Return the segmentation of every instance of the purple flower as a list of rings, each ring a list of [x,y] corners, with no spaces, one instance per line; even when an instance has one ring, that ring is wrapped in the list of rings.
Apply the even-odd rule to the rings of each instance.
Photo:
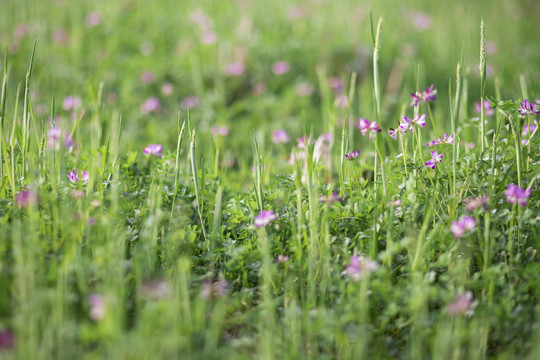
[[[267,88],[265,83],[261,82],[260,82],[256,84],[255,84],[253,89],[253,93],[256,95],[260,95],[264,93],[265,92]]]
[[[288,162],[290,166],[295,165],[296,162],[304,162],[305,158],[305,151],[300,151],[298,152],[292,152],[290,155],[289,160]]]
[[[259,216],[255,216],[255,219],[254,224],[256,227],[260,227],[269,225],[272,221],[276,220],[277,216],[274,214],[272,209],[271,209],[267,211],[266,210],[262,210]]]
[[[68,178],[70,182],[74,183],[78,183],[79,181],[79,175],[77,170],[76,169],[72,169],[67,175]]]
[[[358,124],[357,122],[357,126],[361,131],[362,135],[366,135],[369,131],[370,136],[370,140],[373,140],[374,135],[378,132],[382,131],[380,126],[376,121],[370,122],[369,120],[362,118],[360,118]]]
[[[160,107],[160,103],[158,99],[155,97],[151,97],[145,101],[141,106],[141,113],[144,115],[149,114],[147,113],[159,111]]]
[[[212,299],[222,297],[226,295],[228,288],[228,282],[224,278],[220,277],[218,281],[213,283],[208,279],[203,282],[201,289],[200,296],[205,299]]]
[[[425,102],[430,101],[435,101],[437,92],[434,88],[433,84],[421,93],[419,89],[416,94],[412,93],[410,94],[412,99],[412,106],[418,106],[419,102],[421,101],[425,103]]]
[[[476,221],[474,217],[468,216],[463,216],[457,221],[451,221],[450,232],[453,234],[455,238],[460,239],[465,233],[465,232],[474,230],[476,227]]]
[[[303,96],[303,97],[312,95],[313,91],[314,93],[314,88],[311,84],[307,83],[299,83],[296,87],[296,92],[299,96]]]
[[[287,143],[290,141],[289,135],[288,134],[286,130],[281,129],[273,132],[272,141],[274,144]]]
[[[397,127],[399,128],[394,129],[392,128],[389,129],[388,134],[394,139],[392,140],[396,140],[399,133],[403,133],[404,132],[401,126],[401,125]]]
[[[303,137],[297,139],[297,148],[303,149],[310,145],[311,144],[311,140],[308,135]]]
[[[336,93],[338,94],[343,92],[345,89],[345,83],[338,77],[330,77],[328,80],[328,84],[331,89]]]
[[[86,17],[85,21],[85,25],[90,28],[90,27],[94,27],[100,24],[102,20],[102,16],[101,13],[97,12],[92,12]]]
[[[99,294],[91,294],[88,299],[89,304],[90,308],[89,316],[93,321],[98,322],[104,318],[106,313],[106,305],[103,296]]]
[[[347,108],[349,107],[349,103],[347,95],[343,93],[339,94],[338,94],[335,100],[336,106],[340,108]]]
[[[217,35],[213,31],[209,30],[207,30],[203,32],[200,37],[201,43],[206,44],[212,44],[216,43],[217,39]]]
[[[519,111],[522,117],[523,116],[532,115],[540,113],[540,111],[537,107],[537,106],[536,102],[535,102],[531,104],[526,98],[520,105]]]
[[[431,151],[431,160],[425,162],[425,166],[429,168],[435,169],[436,167],[436,163],[440,163],[445,155],[444,153],[439,154],[435,151]]]
[[[326,202],[331,204],[337,201],[341,201],[342,200],[339,196],[337,192],[333,191],[330,195],[326,196],[324,195],[320,195],[319,200],[319,202],[324,203]]]
[[[359,281],[364,275],[376,270],[380,267],[379,263],[368,258],[361,257],[357,256],[351,256],[350,263],[346,268],[344,272],[355,282]]]
[[[63,99],[63,109],[67,111],[72,110],[74,110],[78,108],[82,105],[82,102],[80,98],[75,96],[69,96]]]
[[[494,110],[491,106],[491,102],[490,101],[486,99],[484,102],[485,115],[488,116],[488,117],[493,115],[494,114]],[[477,113],[480,113],[481,111],[481,102],[479,102],[475,104],[475,109],[473,110]]]
[[[229,130],[227,126],[218,126],[220,127],[213,126],[212,128],[211,126],[211,131],[214,136],[218,135],[221,136],[225,136],[229,134]]]
[[[428,147],[430,147],[445,144],[453,144],[454,142],[454,135],[447,136],[449,135],[446,132],[443,137],[439,137],[438,139],[434,140],[431,141],[425,144]]]
[[[24,189],[19,192],[15,199],[16,204],[22,207],[28,207],[33,205],[37,203],[38,202],[38,198],[37,194],[34,190],[30,189],[26,188],[28,189]]]
[[[155,80],[155,75],[153,72],[149,71],[144,71],[140,76],[140,80],[142,83],[147,85],[153,83]]]
[[[162,145],[160,144],[150,144],[142,151],[146,154],[151,154],[155,156],[161,157],[162,155]]]
[[[416,13],[412,14],[412,18],[413,24],[417,29],[422,30],[428,29],[431,25],[432,21],[432,18],[428,15],[424,13]]]
[[[524,124],[522,134],[523,137],[526,137],[526,139],[524,139],[520,142],[522,142],[522,145],[527,145],[529,142],[529,137],[534,133],[537,128],[537,125],[535,124],[528,124],[530,125]]]
[[[15,335],[11,330],[3,329],[5,330],[0,330],[0,350],[13,349],[15,346]]]
[[[488,209],[488,205],[489,197],[490,196],[487,195],[480,197],[472,197],[464,200],[464,203],[467,211],[472,211],[479,207],[483,207],[486,212]]]
[[[225,75],[229,77],[239,76],[243,74],[245,72],[246,68],[244,62],[240,61],[236,61],[231,63],[230,63],[225,66]]]
[[[47,145],[49,148],[53,148],[58,149],[59,145],[59,140],[61,136],[61,131],[60,127],[52,126],[47,133],[48,141],[47,140]]]
[[[531,188],[524,189],[514,184],[510,184],[504,194],[506,196],[506,200],[513,205],[517,203],[521,206],[526,206],[528,198],[531,196]]]
[[[290,66],[288,62],[286,61],[281,61],[274,63],[272,66],[272,72],[276,75],[281,75],[286,73],[289,72],[290,68]]]
[[[465,313],[471,310],[474,300],[472,292],[468,291],[463,294],[459,294],[455,296],[453,302],[448,305],[447,309],[450,315],[456,315]]]
[[[358,151],[349,152],[349,153],[344,155],[346,159],[351,161],[356,159],[360,154],[360,150],[356,150]]]
[[[168,96],[172,94],[174,90],[174,88],[172,84],[170,83],[164,83],[161,88],[161,91],[163,95]]]
[[[274,259],[274,262],[279,263],[284,263],[289,261],[289,256],[280,254]]]
[[[64,146],[70,153],[74,148],[75,150],[76,146],[72,136],[71,133],[67,133],[64,138]]]
[[[141,285],[140,292],[143,297],[148,300],[158,300],[162,299],[166,297],[170,294],[171,290],[168,283],[164,279],[160,278],[161,279],[149,280],[144,280]]]
[[[197,97],[193,95],[194,96],[189,96],[184,98],[181,102],[180,105],[183,109],[187,109],[196,107],[198,105],[199,101]]]

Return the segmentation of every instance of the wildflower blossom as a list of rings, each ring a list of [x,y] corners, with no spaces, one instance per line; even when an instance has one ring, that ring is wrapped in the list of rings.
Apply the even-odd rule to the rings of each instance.
[[[494,114],[494,110],[491,106],[491,102],[488,100],[484,100],[484,103],[485,115],[489,117],[493,115]],[[475,104],[475,109],[474,109],[476,113],[480,113],[481,111],[481,102],[479,102]]]
[[[281,61],[274,63],[272,66],[272,72],[276,75],[281,75],[286,73],[289,72],[290,68],[290,66],[288,62],[286,61]]]
[[[47,139],[48,137],[47,145],[49,148],[53,148],[58,149],[59,147],[59,140],[61,136],[61,130],[60,128],[56,126],[52,126],[47,133]]]
[[[540,113],[540,111],[537,106],[537,105],[536,101],[531,104],[526,98],[520,105],[519,111],[522,117],[523,116],[532,115]]]
[[[532,124],[526,125],[528,124],[524,124],[522,134],[523,137],[526,137],[526,139],[524,139],[520,142],[522,142],[522,145],[527,145],[529,142],[529,134],[533,134],[537,128],[537,126],[536,124]]]
[[[342,108],[347,108],[349,107],[349,103],[348,98],[346,94],[342,93],[343,94],[338,94],[338,95],[335,99],[335,103],[337,107]]]
[[[163,95],[168,96],[172,94],[174,90],[174,88],[172,84],[170,83],[164,83],[161,88],[161,91]]]
[[[280,263],[284,263],[289,261],[289,256],[280,254],[274,259],[274,262]]]
[[[153,112],[159,111],[160,107],[160,103],[158,99],[155,97],[151,97],[145,101],[141,106],[141,114],[145,115],[150,113]]]
[[[74,110],[78,108],[82,105],[82,102],[80,98],[72,95],[65,98],[64,97],[63,104],[63,109],[67,111],[72,110]]]
[[[286,130],[281,129],[273,132],[272,141],[274,144],[287,143],[290,141],[289,135],[288,134]]]
[[[488,205],[489,197],[490,196],[487,195],[480,197],[472,197],[464,200],[464,203],[467,211],[472,211],[479,207],[483,207],[486,212],[488,209]]]
[[[330,195],[326,196],[324,195],[320,195],[319,200],[319,202],[324,203],[333,203],[337,201],[341,201],[342,200],[339,196],[337,192],[333,191]]]
[[[201,288],[200,296],[205,299],[211,299],[225,296],[227,292],[228,286],[228,282],[224,278],[220,278],[218,281],[213,283],[209,280],[205,280]]]
[[[468,216],[463,216],[457,221],[453,221],[451,222],[450,231],[454,236],[454,237],[458,239],[462,237],[465,233],[465,232],[473,230],[476,228],[476,221],[474,217]]]
[[[357,256],[352,256],[350,260],[350,264],[346,268],[344,272],[355,282],[359,281],[363,276],[371,272],[376,270],[380,267],[379,263],[368,258],[361,257]]]
[[[342,93],[345,89],[345,84],[343,80],[338,77],[330,77],[328,80],[328,84],[331,89],[336,93]]]
[[[311,144],[311,140],[309,136],[303,136],[305,137],[298,138],[297,141],[298,144],[297,145],[298,148],[303,149],[310,145]]]
[[[162,145],[160,144],[150,144],[142,151],[146,154],[149,154],[160,157],[162,156]]]
[[[381,132],[382,130],[380,126],[376,121],[370,122],[369,120],[362,118],[360,118],[358,124],[357,122],[357,127],[360,128],[361,132],[364,137],[369,131],[369,135],[371,141],[372,140],[377,132]]]
[[[349,153],[344,155],[346,159],[351,161],[356,159],[360,154],[360,150],[356,150],[358,151],[349,152]]]
[[[314,93],[314,88],[311,84],[307,83],[299,83],[296,87],[296,92],[299,96],[303,96],[304,97],[312,95],[313,91]]]
[[[90,28],[90,27],[94,27],[100,24],[102,20],[102,14],[98,12],[92,12],[86,17],[85,21],[85,25]]]
[[[434,88],[434,87],[433,83],[432,85],[422,92],[421,93],[419,89],[415,95],[415,93],[411,93],[410,95],[412,99],[412,106],[418,106],[420,101],[425,103],[429,101],[435,101],[437,92]]]
[[[465,313],[471,310],[474,300],[472,292],[468,291],[463,294],[459,294],[455,296],[453,302],[448,305],[447,310],[450,315],[456,315]]]
[[[187,109],[196,107],[198,105],[199,101],[198,97],[197,97],[193,95],[191,96],[186,97],[181,101],[180,105],[183,109]]]
[[[151,71],[145,71],[141,73],[139,78],[141,82],[142,83],[147,85],[153,83],[155,80],[155,74]]]
[[[92,320],[96,322],[98,322],[104,318],[106,313],[106,306],[105,301],[102,295],[98,294],[91,294],[88,299],[89,304],[90,306],[90,310],[89,315]]]
[[[435,169],[436,167],[436,163],[440,163],[445,155],[445,153],[438,154],[436,151],[431,151],[431,160],[425,162],[425,166],[429,168]]]
[[[241,75],[245,72],[246,68],[244,62],[240,61],[235,61],[231,63],[230,63],[225,66],[225,75],[229,77],[239,76]]]
[[[447,136],[449,135],[446,132],[443,137],[439,137],[438,139],[434,140],[431,141],[425,144],[428,147],[430,147],[445,144],[453,144],[454,142],[454,135]]]
[[[266,210],[262,210],[259,216],[255,216],[255,220],[254,224],[256,227],[260,227],[269,225],[272,221],[276,220],[277,216],[274,214],[272,209],[271,209],[267,211]]]
[[[218,135],[221,136],[225,136],[229,134],[229,128],[226,126],[223,125],[218,127],[215,126],[211,127],[211,131],[214,136]]]
[[[253,88],[253,93],[256,95],[260,95],[264,93],[264,91],[265,93],[267,88],[265,83],[261,82],[260,82],[256,84],[255,84]]]
[[[37,193],[34,190],[26,188],[28,189],[24,189],[19,192],[15,199],[16,204],[22,207],[28,207],[37,203],[38,199]]]
[[[209,44],[213,44],[217,42],[217,36],[214,32],[210,30],[206,30],[201,34],[200,39],[201,43],[209,45]]]
[[[5,330],[0,330],[0,350],[9,349],[13,349],[15,346],[15,337],[14,333],[10,330],[9,330],[3,329]]]
[[[428,14],[417,12],[419,13],[416,13],[412,14],[412,20],[413,24],[417,29],[422,30],[428,29],[431,25],[432,21],[432,19]]]
[[[164,279],[160,278],[161,279],[149,280],[143,280],[140,290],[141,294],[145,299],[150,300],[159,300],[164,298],[168,296],[171,292],[170,286]]]
[[[517,203],[521,206],[526,206],[528,198],[531,196],[531,188],[524,189],[514,184],[510,184],[504,194],[506,196],[506,200],[513,205]]]

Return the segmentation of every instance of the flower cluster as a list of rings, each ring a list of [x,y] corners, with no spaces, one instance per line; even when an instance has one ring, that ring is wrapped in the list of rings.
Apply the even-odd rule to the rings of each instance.
[[[537,104],[536,102],[531,103],[526,99],[521,103],[520,104],[519,111],[521,116],[533,115],[536,114],[540,113],[540,109],[538,109]]]
[[[468,216],[463,216],[457,221],[452,221],[451,223],[450,230],[454,237],[458,239],[462,237],[465,233],[466,232],[474,230],[476,227],[476,221],[474,217]]]
[[[453,302],[448,305],[447,309],[450,315],[456,315],[466,313],[470,311],[472,307],[474,300],[472,292],[468,291],[463,294],[459,294],[455,296]]]
[[[418,106],[420,101],[424,102],[425,103],[428,101],[435,101],[437,92],[434,88],[433,84],[421,93],[420,89],[416,94],[412,93],[410,95],[412,99],[412,106]]]
[[[531,196],[531,188],[524,189],[519,186],[514,184],[510,184],[504,194],[506,196],[506,200],[513,205],[517,203],[521,206],[526,206],[528,198]]]
[[[77,169],[72,169],[67,175],[68,178],[71,183],[77,183],[81,180],[81,178],[84,183],[88,182],[89,178],[89,174],[88,171],[81,172]]]
[[[272,209],[268,210],[269,211],[263,210],[261,211],[260,215],[256,216],[255,215],[255,219],[254,223],[255,227],[261,227],[269,225],[272,222],[277,218]]]
[[[438,154],[436,151],[431,151],[431,160],[428,160],[425,164],[426,167],[429,168],[435,169],[436,167],[436,163],[438,163],[442,162],[442,159],[445,155],[445,153]]]
[[[352,256],[350,260],[350,264],[346,268],[344,272],[347,275],[355,282],[359,281],[364,275],[376,270],[380,267],[379,263],[368,258],[356,256]]]
[[[345,157],[346,159],[351,161],[356,159],[360,154],[360,150],[356,150],[358,151],[354,151],[347,153],[349,154],[345,154]]]
[[[494,114],[494,110],[491,106],[491,102],[490,101],[486,99],[484,102],[485,115],[489,117],[493,115]],[[481,113],[482,106],[481,102],[479,102],[475,104],[475,106],[474,111],[477,113]]]
[[[522,133],[522,137],[526,137],[526,139],[524,139],[521,141],[522,145],[527,145],[529,142],[529,137],[533,135],[537,128],[537,125],[535,124],[539,123],[535,120],[535,123],[533,124],[524,124]]]
[[[450,135],[450,137],[446,132],[443,137],[439,137],[438,139],[434,140],[431,141],[425,144],[428,147],[430,147],[445,144],[453,144],[454,142],[454,135]]]
[[[396,129],[390,128],[388,133],[395,141],[399,133],[407,133],[408,130],[412,132],[415,125],[417,126],[424,127],[425,125],[425,114],[421,115],[416,115],[412,119],[406,116],[402,116],[402,120],[399,124],[399,127]]]
[[[162,145],[160,144],[150,144],[142,151],[146,154],[149,154],[160,157],[162,156]]]
[[[288,143],[290,140],[290,138],[286,130],[281,129],[273,132],[272,139],[273,144]]]
[[[377,132],[381,132],[381,128],[379,124],[375,121],[371,122],[369,120],[362,118],[360,118],[358,124],[357,122],[357,126],[361,131],[362,135],[365,136],[369,131],[369,137],[371,141],[375,135]]]

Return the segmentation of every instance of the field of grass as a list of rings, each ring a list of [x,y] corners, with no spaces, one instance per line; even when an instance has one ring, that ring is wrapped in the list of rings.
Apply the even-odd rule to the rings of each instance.
[[[536,1],[401,1],[305,0],[301,1],[47,0],[3,0],[0,7],[0,44],[2,48],[0,127],[0,359],[537,359],[540,353],[540,148],[540,48],[538,44],[540,4]]]

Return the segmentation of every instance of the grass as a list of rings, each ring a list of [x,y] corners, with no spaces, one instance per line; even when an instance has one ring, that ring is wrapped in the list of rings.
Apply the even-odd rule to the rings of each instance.
[[[537,249],[540,245],[538,180],[540,159],[538,130],[522,131],[540,116],[519,114],[521,103],[540,97],[537,67],[540,54],[528,39],[539,30],[533,16],[537,3],[493,1],[490,7],[460,1],[452,6],[427,1],[363,3],[344,1],[291,3],[136,1],[104,2],[5,0],[0,18],[0,43],[5,46],[1,102],[0,169],[0,359],[305,358],[496,359],[535,358],[539,345],[540,287]],[[404,115],[412,119],[425,113],[425,126],[414,125],[393,139],[387,133]],[[422,92],[434,83],[436,99],[411,106],[411,93]],[[510,183],[531,191],[522,205],[508,201]],[[364,137],[356,125],[360,117],[379,124],[382,132],[368,130]],[[273,210],[276,217],[260,228],[253,225],[263,210]],[[428,148],[425,144],[446,134],[454,135],[454,142]],[[274,130],[286,129],[290,142],[273,143]],[[280,60],[288,62],[289,70],[279,75],[271,67]],[[430,151],[445,155],[432,169],[424,164],[434,156]],[[475,113],[475,103],[488,99],[490,107]],[[163,145],[155,155],[143,151],[148,144]],[[508,26],[498,27],[500,13],[506,13]],[[344,155],[359,150],[361,156],[349,162]],[[304,138],[304,148],[297,147],[296,138]],[[73,169],[79,181],[67,178]]]

